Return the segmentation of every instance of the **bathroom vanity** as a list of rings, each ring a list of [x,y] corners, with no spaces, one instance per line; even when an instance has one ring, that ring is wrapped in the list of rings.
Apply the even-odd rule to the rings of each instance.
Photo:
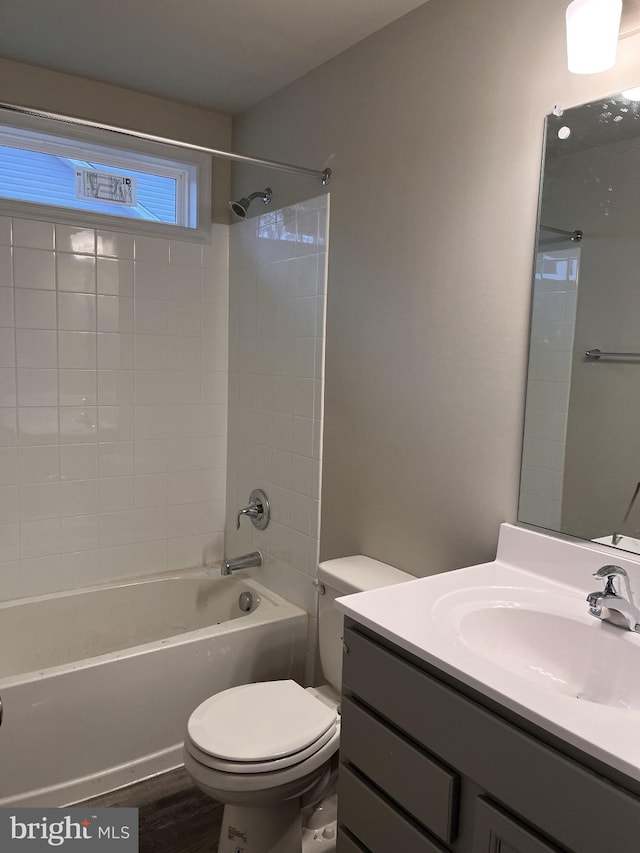
[[[633,581],[640,581],[640,564],[596,546],[568,543],[531,531],[503,525],[497,561],[383,590],[342,598],[339,605],[346,615],[343,681],[343,712],[339,790],[339,853],[444,853],[637,853],[640,840],[640,693],[627,683],[629,671],[640,658],[640,636],[590,618],[584,596],[594,586],[593,571],[609,561],[624,565]],[[563,585],[548,575],[562,565]]]
[[[338,853],[443,853],[637,853],[640,849],[640,634],[635,631],[640,622],[640,507],[638,406],[637,261],[640,101],[628,91],[570,109],[556,108],[547,118],[533,288],[531,339],[518,520],[559,532],[560,538],[522,527],[502,525],[496,561],[338,600],[346,618],[341,746]],[[612,611],[622,618],[624,629],[606,622]],[[564,535],[583,537],[594,542],[568,541]],[[601,609],[606,600],[620,608]]]

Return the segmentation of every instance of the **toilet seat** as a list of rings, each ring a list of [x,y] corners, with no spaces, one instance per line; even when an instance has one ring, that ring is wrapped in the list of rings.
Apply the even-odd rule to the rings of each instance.
[[[331,707],[292,680],[254,683],[228,689],[209,698],[195,709],[188,722],[186,745],[193,758],[204,766],[226,773],[267,773],[291,767],[314,755],[333,740],[338,729],[339,713],[335,707]]]
[[[255,804],[259,801],[265,803],[273,803],[288,798],[291,792],[296,796],[300,795],[310,784],[314,784],[326,764],[332,760],[338,751],[340,740],[340,723],[328,742],[307,758],[288,767],[273,769],[273,762],[264,762],[259,772],[230,772],[208,766],[199,758],[197,750],[187,737],[185,741],[183,757],[185,767],[199,787],[215,799],[224,803],[250,800]],[[204,756],[205,760],[211,760],[211,756]]]
[[[212,756],[198,748],[191,740],[187,740],[187,748],[193,758],[205,766],[222,772],[243,774],[265,773],[287,768],[299,763],[312,756],[318,752],[335,737],[337,726],[334,726],[320,738],[305,749],[279,759],[267,759],[261,762],[231,762]]]

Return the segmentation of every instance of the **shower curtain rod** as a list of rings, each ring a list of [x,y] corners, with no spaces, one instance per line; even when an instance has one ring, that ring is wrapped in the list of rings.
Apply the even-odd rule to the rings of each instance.
[[[323,186],[327,186],[331,179],[332,173],[331,169],[316,170],[296,165],[249,156],[167,138],[143,132],[52,112],[14,104],[0,102],[0,110],[52,120],[67,124],[116,133],[123,135],[156,143],[164,144],[208,154],[213,157],[243,163],[309,176],[321,180]]]
[[[580,242],[584,235],[582,231],[578,229],[572,231],[546,226],[542,223],[539,228],[541,230],[557,234],[569,238],[573,242]]]

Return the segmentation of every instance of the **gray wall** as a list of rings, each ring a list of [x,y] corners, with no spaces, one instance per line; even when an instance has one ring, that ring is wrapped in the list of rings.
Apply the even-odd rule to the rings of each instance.
[[[226,149],[230,147],[231,119],[225,115],[122,88],[5,59],[0,58],[0,101],[56,112],[187,142]],[[212,220],[218,222],[228,223],[227,203],[229,198],[230,170],[228,161],[214,160],[212,175]]]
[[[499,523],[516,517],[530,299],[530,284],[544,115],[557,103],[570,106],[640,82],[639,37],[622,40],[616,70],[590,77],[571,76],[566,70],[564,23],[566,0],[515,3],[511,0],[433,0],[359,44],[234,120],[234,148],[320,168],[327,162],[333,167],[328,295],[325,435],[322,507],[321,558],[360,552],[421,575],[493,558]],[[315,194],[317,187],[304,178],[268,173],[276,207]],[[237,170],[234,195],[265,186],[265,173],[245,168]]]

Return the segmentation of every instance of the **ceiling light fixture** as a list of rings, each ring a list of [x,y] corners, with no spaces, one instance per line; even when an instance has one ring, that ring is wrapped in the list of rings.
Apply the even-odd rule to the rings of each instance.
[[[567,49],[569,71],[578,74],[589,74],[602,72],[612,67],[615,63],[622,8],[622,0],[572,0],[566,11]]]

